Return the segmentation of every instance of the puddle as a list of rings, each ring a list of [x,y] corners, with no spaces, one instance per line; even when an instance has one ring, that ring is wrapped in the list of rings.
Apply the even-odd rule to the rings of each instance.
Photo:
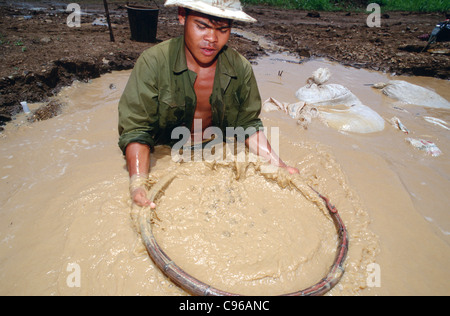
[[[127,170],[117,143],[117,104],[131,71],[124,71],[105,75],[89,84],[79,83],[62,91],[59,98],[66,105],[61,115],[46,121],[29,124],[24,113],[8,124],[0,135],[0,295],[186,295],[155,267],[144,250],[130,212]],[[280,128],[280,154],[286,162],[299,168],[305,181],[312,181],[336,205],[348,227],[350,236],[350,250],[345,274],[340,284],[332,291],[332,295],[440,295],[450,293],[448,265],[450,261],[450,219],[448,213],[449,162],[450,144],[448,130],[424,119],[429,116],[449,123],[450,111],[398,104],[369,86],[391,78],[386,74],[345,67],[325,60],[314,60],[301,63],[290,55],[276,54],[259,59],[254,67],[263,100],[271,97],[284,102],[296,102],[295,93],[318,67],[327,67],[333,73],[329,83],[339,83],[351,90],[360,100],[387,120],[397,116],[411,132],[408,136],[387,123],[383,131],[366,135],[342,133],[315,120],[306,130],[282,112],[262,113],[264,126]],[[306,240],[314,240],[317,233],[310,224],[321,210],[304,213],[292,203],[297,197],[292,191],[283,190],[250,174],[244,182],[229,180],[221,186],[224,176],[203,174],[189,179],[191,186],[175,183],[160,202],[173,210],[196,202],[183,200],[190,196],[215,196],[213,191],[222,192],[212,209],[208,199],[196,204],[211,211],[208,216],[204,211],[200,222],[188,221],[197,216],[192,208],[185,211],[161,213],[162,225],[168,225],[163,237],[166,247],[190,249],[185,257],[180,249],[175,256],[195,259],[198,265],[186,262],[193,269],[212,269],[204,272],[209,279],[231,289],[264,294],[279,293],[294,287],[295,280],[282,284],[283,269],[297,272],[304,282],[312,281],[304,278],[310,268],[315,278],[327,267],[305,266],[301,271],[291,264],[299,261],[299,251],[318,253],[321,263],[326,262],[332,246],[300,243],[299,236],[304,231]],[[176,167],[165,148],[159,148],[152,157],[152,173],[157,179]],[[430,88],[450,101],[450,82],[436,79],[406,77],[400,79]],[[444,154],[439,157],[430,157],[405,142],[406,137],[426,138],[435,142]],[[237,247],[226,251],[228,257],[245,252],[252,265],[242,261],[230,267],[220,262],[220,248],[226,246],[224,239]],[[209,235],[196,238],[195,228],[213,215],[217,215],[211,224],[221,228],[208,246]],[[280,253],[256,254],[258,234],[269,245],[274,246],[281,241]],[[370,282],[372,264],[379,266],[380,288]],[[332,239],[335,232],[318,217],[314,223]],[[214,278],[214,268],[229,277],[219,280]],[[72,285],[73,271],[79,271],[80,283]],[[227,209],[224,196],[233,200],[234,210]],[[239,212],[239,203],[245,203],[246,217]],[[190,243],[188,248],[179,241],[197,240],[201,244]],[[175,218],[186,223],[171,226],[169,221]],[[269,234],[268,227],[275,222],[280,226]],[[265,207],[253,205],[260,198]],[[315,256],[310,256],[305,262],[313,263]],[[262,186],[261,192],[248,189]],[[239,237],[239,232],[251,234]],[[207,226],[211,233],[215,226]],[[32,110],[38,106],[30,104]]]
[[[286,50],[282,47],[273,43],[272,41],[267,40],[264,36],[260,36],[255,34],[251,32],[236,28],[233,28],[231,32],[231,33],[245,38],[252,41],[257,42],[258,42],[259,46],[265,50],[274,51],[283,51]]]
[[[376,154],[393,167],[393,171],[397,174],[418,207],[418,211],[427,218],[434,218],[433,222],[437,231],[448,237],[450,230],[450,218],[446,215],[444,203],[439,207],[436,202],[441,201],[443,196],[450,171],[446,153],[450,151],[450,146],[448,130],[439,125],[431,123],[426,119],[430,116],[448,123],[450,119],[450,110],[429,108],[402,103],[384,96],[379,90],[371,88],[371,84],[393,80],[402,80],[431,89],[446,99],[450,100],[449,81],[425,77],[393,77],[381,73],[347,67],[324,60],[313,60],[300,65],[289,63],[279,63],[282,55],[265,59],[260,66],[263,71],[258,71],[263,100],[276,94],[281,96],[278,100],[286,102],[297,102],[294,91],[305,85],[312,72],[319,68],[329,68],[332,74],[331,78],[328,83],[336,83],[345,86],[359,98],[363,104],[368,106],[384,118],[386,122],[385,128],[382,132],[364,135],[350,133],[346,134],[340,133],[327,129],[325,133],[317,133],[315,140],[333,147],[334,150],[344,149],[343,155],[352,158],[345,150],[360,151]],[[425,155],[421,152],[414,150],[405,141],[406,137],[419,138],[425,138],[436,143],[444,155],[436,159]],[[411,133],[406,136],[388,122],[394,117],[398,117]],[[442,183],[436,187],[426,190],[431,183]],[[280,71],[284,72],[282,78],[276,75]],[[430,191],[436,192],[429,199]],[[312,128],[308,135],[315,133]],[[444,237],[448,243],[450,239]]]

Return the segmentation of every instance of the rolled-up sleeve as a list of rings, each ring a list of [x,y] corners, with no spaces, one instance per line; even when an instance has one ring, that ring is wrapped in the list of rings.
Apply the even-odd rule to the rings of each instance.
[[[158,91],[157,80],[158,76],[157,71],[152,65],[158,64],[152,60],[152,56],[143,54],[138,60],[131,74],[121,98],[119,102],[119,124],[118,128],[119,134],[119,146],[124,154],[128,145],[135,142],[147,145],[153,148],[155,145],[155,140],[158,134]]]

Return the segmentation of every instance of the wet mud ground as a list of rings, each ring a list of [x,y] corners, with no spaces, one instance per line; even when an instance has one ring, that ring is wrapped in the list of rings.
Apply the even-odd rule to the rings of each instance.
[[[19,3],[11,1],[0,1],[0,55],[2,59],[0,66],[0,126],[13,119],[15,114],[21,111],[20,101],[37,102],[47,101],[63,87],[69,85],[75,80],[88,81],[110,71],[131,69],[139,56],[144,50],[156,44],[132,41],[127,12],[124,6],[115,4],[109,5],[115,42],[111,42],[107,26],[93,25],[95,20],[104,16],[103,4],[81,6],[81,27],[70,28],[67,24],[68,12],[64,12],[68,4],[59,4],[49,1]],[[422,13],[392,12],[384,13],[381,18],[381,27],[369,28],[366,23],[369,12],[321,12],[291,11],[262,6],[250,6],[245,11],[259,20],[254,24],[235,23],[235,27],[250,31],[264,37],[292,53],[305,58],[324,57],[345,65],[404,75],[429,76],[448,80],[450,76],[450,55],[440,53],[420,52],[427,42],[423,40],[423,35],[430,34],[436,24],[445,20],[447,15],[440,13]],[[163,41],[182,34],[182,29],[178,23],[175,9],[161,8],[158,23],[157,42]],[[229,44],[251,60],[267,52],[256,42],[233,34]],[[39,120],[58,113],[58,107],[53,104],[30,119]],[[431,48],[445,50],[450,48],[450,42],[434,44]]]

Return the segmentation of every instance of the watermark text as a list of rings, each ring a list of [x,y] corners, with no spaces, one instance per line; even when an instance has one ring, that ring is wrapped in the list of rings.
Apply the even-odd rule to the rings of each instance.
[[[81,270],[80,266],[76,263],[69,263],[67,266],[66,270],[67,272],[71,272],[66,279],[66,283],[68,287],[73,288],[80,288],[81,286]]]
[[[367,26],[371,28],[376,27],[381,27],[381,8],[379,4],[375,3],[370,3],[367,8],[366,11],[371,12],[367,18]]]
[[[66,22],[68,27],[81,27],[81,8],[79,4],[75,3],[71,3],[66,7],[66,12],[73,12],[68,15]]]
[[[278,127],[264,128],[262,133],[257,133],[256,127],[250,127],[246,129],[242,127],[226,127],[225,136],[221,129],[217,127],[211,126],[207,128],[202,132],[192,134],[190,130],[184,126],[179,126],[173,130],[171,136],[172,140],[179,140],[173,145],[171,153],[173,161],[196,162],[206,161],[229,162],[233,161],[242,162],[257,162],[257,155],[246,155],[246,139],[252,137],[252,143],[259,144],[270,141],[271,150],[279,155],[279,137],[280,135]],[[202,120],[196,118],[194,121],[193,130],[202,130]]]
[[[367,265],[366,271],[368,272],[368,276],[366,280],[366,283],[368,287],[372,288],[377,287],[377,288],[381,287],[381,269],[379,264],[374,263]]]

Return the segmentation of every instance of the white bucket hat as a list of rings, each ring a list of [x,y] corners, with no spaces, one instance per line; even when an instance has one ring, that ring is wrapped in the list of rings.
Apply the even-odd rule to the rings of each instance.
[[[246,14],[242,9],[241,4],[239,0],[168,0],[164,3],[166,7],[175,7],[173,6],[181,7],[189,9],[209,15],[218,17],[223,18],[245,22],[256,22],[257,20]]]

